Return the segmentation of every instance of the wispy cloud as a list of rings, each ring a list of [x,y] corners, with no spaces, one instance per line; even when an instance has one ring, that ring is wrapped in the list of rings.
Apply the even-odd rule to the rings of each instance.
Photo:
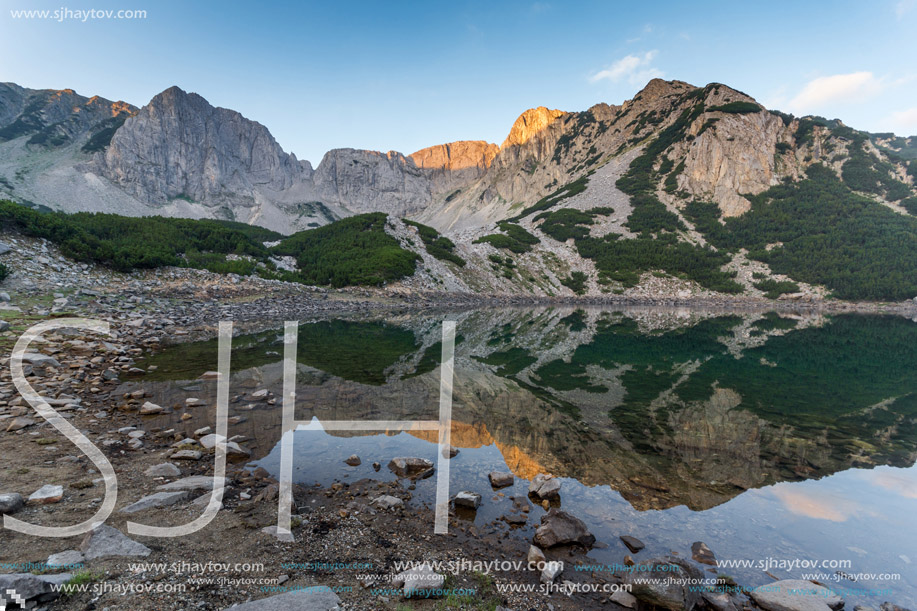
[[[589,79],[591,83],[607,80],[615,83],[625,81],[633,85],[639,85],[644,84],[651,79],[664,77],[664,73],[651,64],[658,54],[657,50],[652,50],[639,55],[628,55],[615,61],[611,66],[592,75]]]
[[[889,117],[887,122],[893,126],[895,132],[904,135],[914,134],[917,133],[917,107],[894,112]]]
[[[917,0],[899,0],[895,6],[895,14],[897,19],[899,20],[903,19],[905,15],[915,8],[917,5]]]
[[[788,109],[794,112],[805,113],[817,112],[828,105],[862,102],[880,93],[884,87],[882,79],[876,77],[872,72],[863,71],[846,74],[841,74],[816,78],[807,83],[799,93],[788,102]]]

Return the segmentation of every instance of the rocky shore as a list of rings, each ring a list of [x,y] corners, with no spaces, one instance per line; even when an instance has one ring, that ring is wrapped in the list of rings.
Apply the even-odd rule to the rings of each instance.
[[[103,451],[118,475],[118,504],[106,524],[85,537],[35,538],[0,528],[0,584],[52,609],[223,609],[239,603],[242,609],[300,608],[311,609],[629,609],[796,610],[838,610],[844,603],[817,584],[808,584],[812,596],[789,595],[801,585],[777,581],[767,590],[744,588],[717,572],[715,553],[700,542],[667,558],[641,558],[642,543],[635,537],[621,538],[631,553],[622,567],[595,569],[587,551],[610,542],[597,541],[580,520],[559,508],[560,482],[544,474],[533,478],[528,496],[513,496],[513,511],[486,525],[463,519],[493,499],[459,492],[451,506],[448,535],[433,535],[433,509],[414,499],[417,480],[430,474],[431,466],[407,461],[377,466],[400,476],[390,483],[366,479],[323,487],[296,487],[293,501],[292,542],[275,537],[279,485],[266,470],[245,466],[253,454],[244,436],[230,434],[230,457],[221,510],[211,524],[192,535],[171,539],[127,535],[127,521],[164,526],[188,523],[202,513],[212,487],[214,434],[202,428],[192,436],[154,424],[157,414],[205,408],[191,390],[183,404],[157,405],[141,390],[122,393],[123,379],[143,380],[142,357],[164,345],[213,337],[219,320],[233,320],[238,331],[279,326],[280,321],[345,315],[369,310],[548,304],[683,306],[837,312],[881,312],[917,316],[917,304],[860,304],[831,301],[769,301],[728,298],[685,302],[664,298],[636,302],[617,299],[546,300],[515,296],[483,296],[412,292],[404,288],[330,290],[174,268],[127,274],[65,260],[50,244],[6,234],[0,238],[9,248],[0,258],[14,273],[0,286],[0,513],[31,523],[56,526],[78,523],[95,513],[105,494],[105,484],[96,466],[22,400],[10,377],[10,351],[19,334],[37,322],[76,315],[110,322],[111,336],[69,329],[46,333],[24,358],[25,379],[48,403]],[[514,534],[536,504],[546,508],[532,540]],[[681,575],[682,583],[639,583],[639,575]],[[511,474],[487,473],[496,500]],[[248,400],[276,401],[265,389],[250,389]],[[707,592],[692,591],[687,581],[707,581]],[[54,587],[70,582],[70,592],[60,596]],[[375,462],[379,456],[354,456],[356,461]],[[417,562],[421,567],[406,571],[401,562]],[[882,604],[881,611],[898,611],[894,605]],[[492,562],[508,563],[495,571]]]

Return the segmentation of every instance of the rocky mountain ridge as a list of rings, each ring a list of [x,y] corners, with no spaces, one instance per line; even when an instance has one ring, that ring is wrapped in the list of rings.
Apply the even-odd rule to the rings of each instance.
[[[826,168],[850,195],[867,196],[870,217],[878,205],[912,222],[917,210],[912,139],[855,131],[839,121],[769,112],[747,95],[717,82],[700,88],[684,82],[654,79],[632,99],[618,105],[598,104],[580,113],[538,107],[521,113],[501,146],[476,140],[432,146],[408,155],[351,149],[330,150],[317,167],[284,152],[264,126],[174,86],[140,109],[66,91],[36,92],[9,84],[0,91],[0,197],[61,210],[237,220],[289,234],[362,213],[383,212],[390,217],[385,229],[423,260],[419,273],[404,282],[416,288],[533,295],[653,293],[661,280],[672,294],[694,296],[724,291],[820,298],[839,286],[816,274],[799,274],[799,264],[772,263],[768,250],[785,242],[782,234],[752,247],[747,229],[727,240],[720,226],[754,225],[758,234],[770,225],[748,215],[756,196],[806,184],[810,169]],[[417,229],[400,221],[405,218],[431,226],[452,243],[465,266],[434,260],[417,239]],[[615,270],[618,260],[632,260],[627,271]],[[908,288],[880,293],[908,295]],[[626,249],[609,258],[603,252]]]

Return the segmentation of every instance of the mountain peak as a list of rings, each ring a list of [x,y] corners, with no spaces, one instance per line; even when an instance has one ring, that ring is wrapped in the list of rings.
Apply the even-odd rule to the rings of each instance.
[[[529,140],[533,135],[541,131],[556,120],[559,117],[569,113],[559,110],[551,109],[542,106],[527,110],[518,117],[501,147],[501,149],[511,146],[518,146],[523,144]]]

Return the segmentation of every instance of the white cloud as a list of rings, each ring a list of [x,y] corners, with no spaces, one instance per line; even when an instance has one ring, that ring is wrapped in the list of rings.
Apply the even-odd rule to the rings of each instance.
[[[891,124],[896,127],[896,130],[901,130],[902,135],[906,135],[905,134],[905,130],[913,130],[917,131],[917,107],[911,108],[900,111],[893,112],[890,117]],[[913,131],[906,133],[914,133]]]
[[[589,80],[594,83],[603,80],[609,80],[614,83],[625,81],[633,85],[641,85],[653,78],[663,78],[664,73],[651,65],[658,53],[655,49],[640,55],[628,55],[614,62],[611,66],[592,75]]]
[[[883,81],[875,77],[872,72],[865,71],[821,77],[815,79],[806,84],[802,91],[788,102],[788,110],[799,113],[809,113],[818,112],[827,105],[846,103],[861,102],[878,94],[883,88]]]
[[[895,11],[896,17],[899,21],[917,5],[917,0],[900,0],[895,6]]]

